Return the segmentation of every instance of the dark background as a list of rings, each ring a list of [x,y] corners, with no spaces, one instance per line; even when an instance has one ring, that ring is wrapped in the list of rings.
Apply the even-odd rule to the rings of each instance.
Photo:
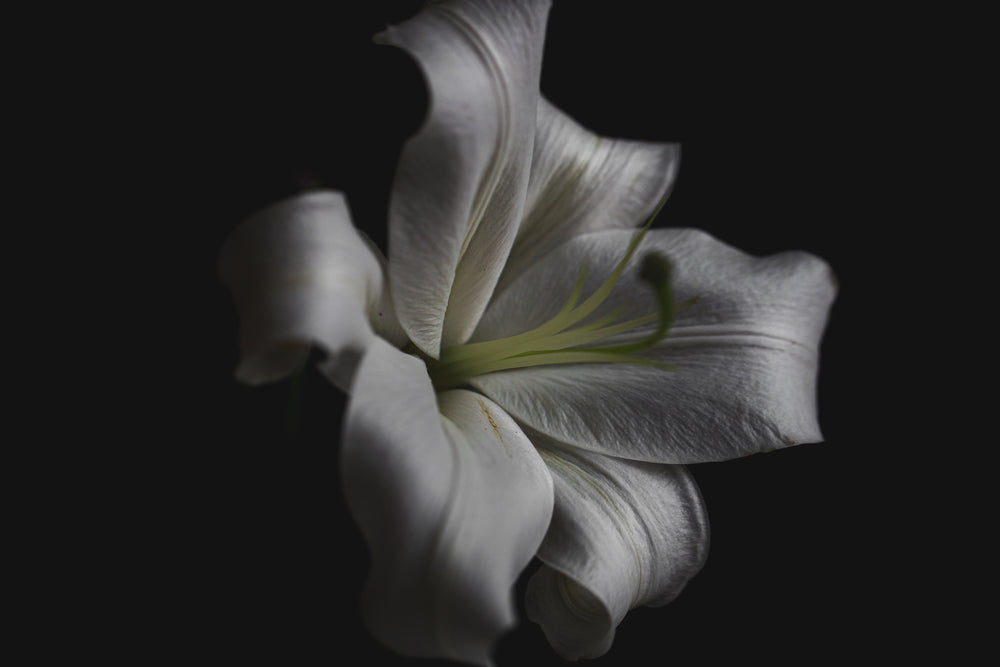
[[[930,620],[949,615],[948,607],[928,602],[929,590],[948,586],[928,557],[926,525],[949,529],[934,501],[913,491],[911,461],[923,443],[911,423],[921,404],[898,399],[913,388],[911,347],[899,330],[914,326],[910,303],[894,297],[922,289],[910,269],[912,224],[901,217],[900,151],[920,131],[904,110],[927,48],[899,38],[909,19],[829,9],[680,11],[644,2],[557,2],[550,16],[541,92],[585,126],[604,135],[683,143],[681,174],[657,225],[697,227],[755,255],[800,248],[827,259],[841,284],[822,348],[819,400],[824,442],[725,463],[692,466],[713,523],[708,563],[674,604],[630,612],[612,648],[596,665],[711,664],[734,660],[796,665],[899,657],[963,649]],[[89,635],[89,642],[143,665],[157,658],[227,664],[406,664],[370,638],[360,621],[358,602],[368,558],[339,490],[338,444],[344,396],[311,369],[302,376],[298,403],[290,403],[290,382],[249,389],[231,379],[237,356],[235,311],[214,270],[225,234],[256,209],[315,184],[344,191],[356,223],[384,248],[387,198],[400,145],[420,124],[426,99],[420,74],[405,54],[372,44],[370,35],[415,13],[420,2],[368,2],[351,12],[280,9],[145,18],[129,42],[144,54],[135,105],[147,112],[134,134],[150,190],[141,219],[155,230],[148,243],[170,256],[154,292],[166,307],[135,337],[151,331],[158,388],[138,396],[137,431],[147,435],[118,463],[130,471],[109,500],[113,554],[94,551],[111,566],[104,592],[122,618]],[[503,665],[562,664],[535,625],[525,622],[500,643],[495,657]]]

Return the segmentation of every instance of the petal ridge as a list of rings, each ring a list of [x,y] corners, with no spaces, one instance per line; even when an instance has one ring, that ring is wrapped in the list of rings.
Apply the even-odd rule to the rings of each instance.
[[[427,81],[429,109],[423,125],[405,144],[397,168],[390,205],[389,232],[391,288],[401,324],[412,341],[427,354],[436,358],[442,345],[457,345],[468,338],[486,307],[501,272],[520,223],[530,167],[543,40],[549,5],[547,0],[513,2],[479,2],[455,1],[435,4],[413,18],[378,35],[378,41],[400,47],[414,58]]]

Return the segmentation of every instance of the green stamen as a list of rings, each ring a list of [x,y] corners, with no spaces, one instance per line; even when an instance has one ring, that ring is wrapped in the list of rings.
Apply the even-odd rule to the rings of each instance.
[[[618,323],[624,309],[624,305],[590,323],[575,326],[594,312],[610,295],[647,232],[659,208],[633,237],[623,257],[598,289],[581,303],[580,299],[587,273],[587,265],[582,266],[568,299],[558,313],[535,329],[502,339],[462,345],[442,350],[439,360],[426,359],[432,381],[439,390],[459,386],[472,377],[499,371],[543,365],[574,363],[626,363],[650,366],[666,370],[672,369],[671,365],[636,355],[653,347],[666,336],[677,310],[693,303],[695,299],[679,304],[674,304],[671,283],[671,265],[665,257],[651,252],[644,257],[639,276],[655,293],[658,312]],[[583,347],[657,321],[658,325],[654,331],[639,341],[626,344]]]

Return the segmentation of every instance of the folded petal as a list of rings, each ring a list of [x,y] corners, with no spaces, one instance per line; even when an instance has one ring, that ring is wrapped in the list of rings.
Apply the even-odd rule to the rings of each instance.
[[[373,562],[363,596],[363,614],[374,636],[401,654],[416,657],[436,656],[488,665],[491,644],[515,622],[511,588],[542,540],[551,515],[553,498],[551,476],[519,426],[492,401],[463,389],[442,393],[437,401],[423,362],[375,339],[359,366],[348,405],[342,454],[343,483],[349,504],[368,544]]]
[[[396,320],[385,286],[385,270],[377,249],[354,229],[342,194],[330,191],[317,191],[287,199],[260,211],[237,227],[226,241],[221,252],[219,270],[222,281],[232,292],[240,320],[239,344],[242,356],[236,370],[237,378],[252,385],[275,380],[288,375],[305,362],[311,345],[318,345],[329,355],[323,368],[342,388],[346,388],[358,359],[375,331],[399,345],[406,341]]]
[[[629,610],[641,605],[658,606],[674,600],[690,578],[700,570],[708,553],[709,531],[706,510],[694,480],[684,467],[619,459],[553,445],[551,441],[541,438],[535,441],[553,476],[556,500],[552,523],[537,555],[545,564],[530,580],[525,599],[528,616],[540,625],[556,651],[566,659],[593,658],[604,654],[612,644],[616,628]]]
[[[654,250],[671,259],[674,266],[674,293],[678,303],[696,297],[699,301],[679,311],[668,336],[644,355],[674,365],[674,371],[621,363],[545,366],[500,372],[471,379],[471,384],[490,397],[521,422],[563,442],[612,455],[667,464],[715,461],[821,439],[816,413],[815,390],[820,338],[837,287],[827,263],[807,253],[789,252],[761,258],[752,257],[696,230],[650,230],[619,283],[597,314],[623,306],[625,319],[656,311],[648,287],[639,281],[637,267],[644,253]],[[492,304],[475,336],[490,340],[535,327],[556,312],[567,299],[581,263],[590,261],[587,291],[595,289],[621,258],[632,235],[622,230],[579,236],[536,263]]]
[[[425,76],[429,90],[428,115],[420,131],[405,144],[396,173],[390,205],[389,240],[393,297],[405,332],[425,353],[437,357],[441,344],[458,344],[468,338],[487,304],[516,235],[523,208],[531,162],[542,48],[549,0],[458,0],[432,4],[412,19],[379,35],[381,41],[403,48],[414,56]]]
[[[680,144],[654,143],[601,137],[585,129],[545,99],[539,98],[536,135],[524,218],[497,289],[501,291],[534,261],[573,236],[601,230],[634,228],[644,223],[670,191],[675,180],[680,159]]]

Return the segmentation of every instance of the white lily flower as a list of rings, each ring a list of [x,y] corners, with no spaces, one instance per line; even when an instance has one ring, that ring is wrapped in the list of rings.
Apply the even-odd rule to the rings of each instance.
[[[762,258],[750,257],[697,230],[636,228],[657,211],[672,187],[679,158],[678,146],[598,138],[541,98],[538,86],[548,1],[458,0],[438,3],[379,37],[413,54],[430,88],[428,118],[401,155],[390,204],[388,260],[353,228],[343,195],[324,190],[278,203],[247,220],[226,241],[219,268],[241,315],[239,379],[252,384],[282,379],[301,366],[313,345],[327,353],[320,370],[350,395],[341,453],[344,491],[373,557],[362,606],[372,634],[404,656],[434,656],[487,665],[494,641],[516,622],[511,590],[520,573],[535,555],[544,563],[530,582],[525,605],[558,653],[569,659],[600,656],[610,647],[617,626],[632,607],[667,604],[702,566],[708,549],[708,522],[697,487],[682,464],[721,460],[820,439],[815,402],[818,345],[836,286],[826,263],[799,251]]]

